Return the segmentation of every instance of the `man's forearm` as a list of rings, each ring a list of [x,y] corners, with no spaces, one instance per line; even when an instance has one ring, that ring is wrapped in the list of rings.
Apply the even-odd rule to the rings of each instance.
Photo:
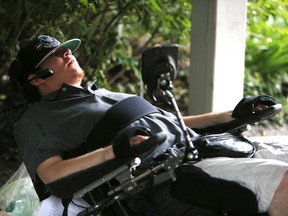
[[[37,171],[38,175],[45,184],[52,182],[63,177],[89,168],[96,165],[101,164],[107,161],[115,158],[113,151],[111,146],[104,148],[93,151],[78,157],[73,158],[64,160],[59,156],[55,156],[48,159],[43,162],[38,166]]]
[[[216,125],[221,123],[225,123],[230,121],[234,119],[231,116],[232,111],[228,111],[226,112],[214,112],[191,116],[184,116],[183,119],[187,127],[194,128],[204,128],[209,126]]]

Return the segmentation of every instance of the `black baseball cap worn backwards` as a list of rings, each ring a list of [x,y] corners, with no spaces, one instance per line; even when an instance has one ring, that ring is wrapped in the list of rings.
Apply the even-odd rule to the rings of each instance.
[[[81,43],[81,40],[77,38],[69,40],[63,43],[61,43],[56,39],[50,36],[46,35],[41,35],[26,42],[21,46],[16,58],[11,62],[8,73],[12,82],[22,85],[27,82],[27,79],[30,74],[36,71],[40,64],[52,54],[59,48],[70,49],[73,54],[77,50]]]

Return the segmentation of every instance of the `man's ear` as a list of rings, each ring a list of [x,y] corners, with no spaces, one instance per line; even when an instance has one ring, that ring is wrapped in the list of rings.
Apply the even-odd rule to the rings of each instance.
[[[29,83],[30,83],[35,86],[38,86],[44,82],[44,80],[40,78],[38,78],[36,74],[31,74],[28,76],[28,79]]]

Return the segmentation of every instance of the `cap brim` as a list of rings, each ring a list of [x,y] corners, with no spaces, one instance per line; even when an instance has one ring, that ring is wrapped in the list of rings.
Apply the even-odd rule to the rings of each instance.
[[[81,43],[81,40],[77,38],[73,39],[67,41],[63,43],[51,50],[48,54],[44,56],[41,60],[36,66],[35,68],[36,68],[46,59],[58,49],[61,48],[70,49],[73,54],[76,50],[77,50]]]
[[[63,43],[59,46],[56,48],[61,48],[70,49],[73,54],[76,50],[77,50],[81,43],[81,40],[76,38],[77,39],[72,39],[67,41]]]

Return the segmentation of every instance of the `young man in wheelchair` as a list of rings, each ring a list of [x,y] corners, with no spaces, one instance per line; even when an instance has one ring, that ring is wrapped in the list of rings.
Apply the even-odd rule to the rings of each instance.
[[[98,128],[97,136],[93,143],[87,140],[94,128],[101,120],[112,106],[134,96],[122,93],[116,93],[91,85],[86,89],[80,85],[85,74],[73,54],[80,45],[80,39],[73,39],[62,44],[57,40],[49,36],[42,35],[26,43],[20,50],[16,58],[12,62],[9,69],[9,74],[12,82],[20,87],[25,97],[38,103],[29,106],[15,127],[15,138],[24,162],[35,186],[42,182],[44,186],[100,165],[110,161],[116,160],[119,165],[124,164],[135,155],[135,150],[141,156],[144,163],[154,159],[172,149],[179,148],[175,145],[184,142],[185,136],[176,117],[172,114],[157,108],[134,120],[123,128],[120,134],[111,134]],[[253,192],[257,196],[258,211],[274,216],[288,215],[288,172],[288,163],[271,159],[218,157],[196,161],[193,166],[201,169],[217,180],[221,180],[234,183]],[[169,194],[170,186],[164,185],[153,187],[142,197],[136,196],[125,203],[132,215],[200,215],[195,204],[176,199]],[[189,134],[193,139],[199,135],[189,128],[202,128],[232,121],[232,111],[230,112],[209,113],[197,116],[187,116],[183,118]],[[137,146],[141,146],[151,136],[164,131],[166,136],[163,142],[155,149],[137,150]],[[270,97],[263,97],[255,105],[253,113],[275,104]],[[51,195],[46,190],[36,188],[41,201]],[[203,215],[217,215],[213,209],[203,209]],[[127,110],[136,108],[128,105]],[[122,121],[121,117],[117,116],[117,121]],[[81,144],[80,150],[74,151]],[[187,187],[194,187],[193,183]]]

